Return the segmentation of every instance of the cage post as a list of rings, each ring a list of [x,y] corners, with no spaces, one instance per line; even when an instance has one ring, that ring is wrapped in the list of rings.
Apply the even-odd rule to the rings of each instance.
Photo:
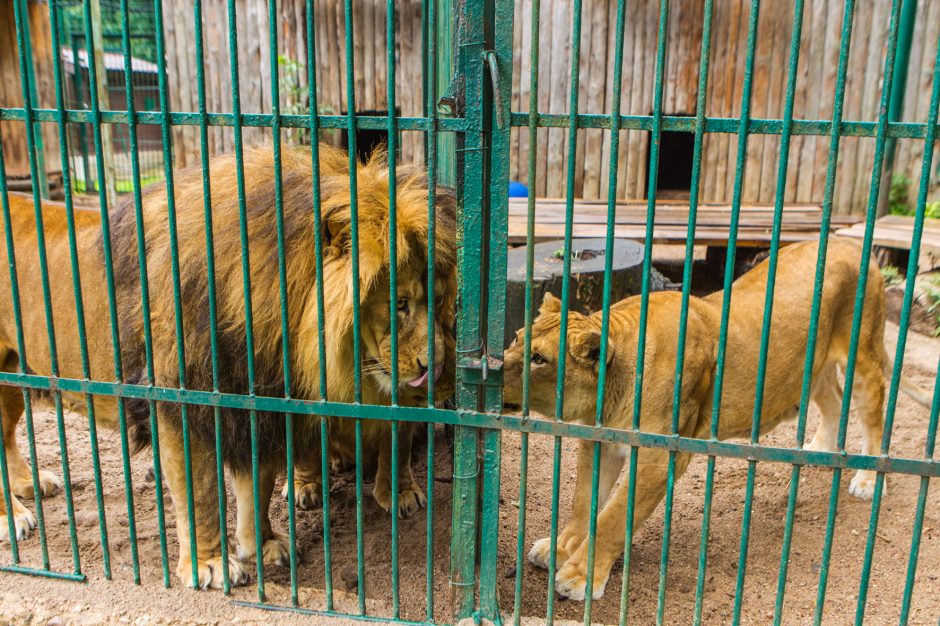
[[[28,0],[14,0],[20,3],[23,17],[23,44],[28,62],[27,67],[28,87],[33,106],[38,106],[40,102],[36,86],[35,67],[35,62],[32,52],[32,48]],[[44,199],[49,199],[49,189],[45,161],[45,151],[42,133],[42,124],[29,120],[27,124],[27,131],[33,135],[36,148],[35,155],[40,196]],[[58,58],[54,55],[51,62],[58,65]],[[58,54],[58,50],[53,50],[52,55]],[[37,182],[35,179],[32,182],[34,186]]]
[[[893,70],[894,80],[891,85],[888,107],[888,124],[899,121],[904,109],[904,98],[906,90],[910,62],[914,26],[917,12],[917,0],[902,0],[899,31],[896,56],[894,60]],[[878,201],[877,215],[882,215],[887,211],[890,183],[894,173],[894,162],[897,144],[897,138],[889,135],[886,141],[885,150],[885,166],[882,173],[881,190]]]
[[[462,97],[457,102],[458,113],[466,119],[466,133],[457,140],[458,246],[458,283],[459,303],[457,326],[457,402],[459,410],[476,411],[480,406],[480,397],[471,372],[462,370],[460,362],[466,357],[480,354],[484,347],[481,331],[482,243],[485,188],[483,177],[484,168],[483,101],[484,4],[486,0],[458,0],[456,7],[459,17],[456,34],[457,70],[454,81]],[[475,572],[478,525],[477,521],[479,464],[477,459],[478,429],[458,424],[454,436],[453,491],[450,577],[451,611],[455,619],[470,617],[475,609]]]
[[[95,73],[96,79],[89,89],[96,90],[98,99],[105,109],[109,108],[109,97],[107,83],[107,68],[105,63],[100,0],[89,0],[88,5],[90,13],[91,24],[93,24],[91,42],[86,41],[86,53],[89,59],[89,67],[91,67],[91,56],[94,55],[94,65],[101,70]],[[95,157],[102,160],[104,176],[102,180],[98,181],[99,185],[104,185],[109,206],[116,206],[117,202],[116,182],[113,155],[112,129],[110,124],[101,124],[100,129],[101,139],[100,154],[96,153]],[[88,51],[88,43],[92,45]],[[77,59],[73,59],[73,63],[77,63]]]

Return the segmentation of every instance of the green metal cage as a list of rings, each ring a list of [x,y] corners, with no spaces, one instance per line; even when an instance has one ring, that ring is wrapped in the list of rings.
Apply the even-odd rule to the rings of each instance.
[[[62,392],[146,402],[153,418],[156,403],[178,404],[186,424],[186,407],[247,410],[251,429],[255,511],[258,516],[257,411],[283,413],[287,426],[287,485],[294,484],[293,419],[311,415],[355,420],[356,450],[362,451],[362,418],[392,422],[392,482],[398,484],[399,422],[424,423],[428,432],[425,536],[449,532],[449,555],[426,540],[424,607],[412,610],[402,606],[399,570],[401,523],[391,516],[389,614],[368,612],[361,458],[355,472],[357,611],[341,610],[335,602],[328,457],[323,446],[323,601],[311,606],[301,602],[295,493],[288,489],[290,603],[269,603],[258,541],[255,602],[239,596],[234,603],[279,610],[403,623],[438,623],[470,618],[516,623],[524,621],[523,590],[530,434],[552,437],[551,548],[544,620],[550,623],[557,617],[554,587],[564,437],[594,442],[588,569],[593,571],[601,443],[629,446],[628,472],[635,477],[640,447],[668,450],[669,466],[655,621],[665,623],[677,453],[707,456],[707,475],[694,596],[693,623],[702,623],[716,461],[725,458],[747,461],[746,490],[731,621],[741,623],[757,467],[767,461],[792,465],[771,623],[791,623],[783,610],[800,477],[804,465],[831,469],[832,480],[813,622],[822,624],[843,471],[854,469],[878,472],[853,622],[864,623],[886,473],[908,474],[920,478],[899,623],[909,624],[930,480],[940,475],[934,455],[940,399],[935,394],[922,458],[902,458],[889,455],[938,128],[940,100],[940,41],[923,44],[936,47],[928,118],[921,122],[897,121],[918,2],[892,0],[877,122],[843,119],[851,39],[856,0],[844,0],[834,106],[827,119],[794,119],[794,101],[805,1],[793,1],[784,113],[780,119],[752,119],[751,108],[760,0],[751,0],[739,117],[713,117],[706,110],[714,0],[705,0],[695,117],[666,116],[663,103],[670,1],[660,0],[652,114],[622,115],[624,29],[630,0],[617,1],[611,113],[579,111],[582,0],[573,0],[567,115],[539,112],[539,45],[532,45],[527,111],[511,111],[514,28],[528,29],[532,42],[540,40],[540,2],[532,0],[531,23],[515,25],[514,4],[507,0],[422,0],[423,115],[405,118],[396,114],[396,2],[387,1],[387,116],[357,116],[353,38],[345,38],[346,115],[321,115],[317,109],[318,64],[314,45],[308,46],[309,115],[281,114],[278,89],[278,1],[268,2],[272,112],[262,113],[241,110],[238,37],[236,0],[226,2],[229,29],[231,113],[207,111],[202,0],[192,2],[198,111],[170,111],[162,0],[154,0],[159,96],[155,111],[139,111],[133,95],[128,0],[121,0],[126,110],[109,110],[91,88],[89,109],[67,107],[67,83],[58,54],[53,64],[56,108],[38,107],[25,0],[13,0],[23,107],[0,108],[0,121],[26,124],[32,180],[44,178],[39,126],[56,125],[63,165],[74,147],[74,129],[88,126],[98,155],[105,125],[127,129],[137,230],[144,320],[152,298],[173,298],[181,375],[177,388],[133,383],[122,372],[107,193],[98,185],[115,370],[111,379],[92,378],[88,360],[69,167],[63,169],[77,320],[52,320],[52,281],[46,264],[40,184],[33,195],[51,363],[49,376],[27,370],[22,331],[17,338],[21,370],[0,373],[0,384],[22,389],[40,543],[38,560],[24,554],[9,516],[10,550],[0,552],[0,571],[82,581],[93,574],[82,567],[70,480],[69,449]],[[565,423],[559,409],[551,420],[528,416],[529,370],[524,373],[522,415],[504,414],[502,381],[511,129],[526,129],[528,141],[528,180],[535,180],[540,127],[567,129],[566,199],[561,343],[556,406],[563,405],[578,130],[607,130],[610,144],[606,242],[608,252],[614,242],[619,144],[627,130],[652,133],[635,397],[642,397],[660,138],[666,130],[694,135],[693,173],[683,276],[691,277],[704,141],[709,132],[735,136],[737,144],[731,216],[710,437],[701,439],[678,435],[691,279],[683,281],[671,435],[643,432],[636,402],[631,429],[609,429],[602,422],[606,380],[606,343],[602,341],[595,425]],[[282,335],[288,335],[280,137],[285,128],[339,129],[348,135],[352,213],[355,403],[291,398],[290,345],[282,344],[284,395],[270,396],[255,388],[245,182],[241,165],[244,127],[268,128],[273,134]],[[388,130],[388,170],[394,173],[400,132],[422,133],[425,138],[432,247],[436,186],[454,183],[458,198],[457,409],[436,408],[432,379],[427,408],[402,407],[394,390],[390,407],[362,403],[355,145],[357,127]],[[210,325],[217,333],[207,137],[211,127],[230,128],[235,138],[246,316],[248,387],[245,394],[219,392],[219,358],[213,343],[211,392],[186,388],[183,321],[174,203],[169,201],[170,245],[175,278],[173,294],[149,294],[145,264],[139,126],[160,126],[166,193],[172,200],[174,177],[171,130],[180,124],[199,128],[204,182]],[[829,139],[817,267],[796,439],[791,447],[767,446],[759,438],[776,271],[791,138],[802,135]],[[923,142],[922,172],[880,456],[868,456],[844,451],[868,266],[883,177],[900,138]],[[839,145],[845,136],[871,138],[875,142],[863,251],[836,453],[803,449]],[[753,431],[745,444],[717,439],[739,213],[750,136],[780,136],[766,297]],[[50,558],[38,471],[31,401],[33,392],[49,392],[54,400],[71,548],[71,568],[55,568]],[[500,491],[505,432],[521,432],[520,468],[513,597],[500,597],[498,559],[502,514]],[[141,582],[128,435],[121,401],[119,432],[134,582]],[[74,324],[82,340],[83,378],[59,376],[54,324]],[[450,503],[435,493],[436,424],[454,428]],[[89,419],[104,578],[113,576],[98,449],[93,416]],[[619,622],[637,621],[630,613],[635,482],[630,481]],[[12,295],[18,329],[26,312],[20,307],[8,190],[0,151],[0,186]],[[152,440],[163,586],[172,586],[158,439]],[[528,284],[524,338],[528,363],[535,304],[531,301],[536,198],[528,197]],[[315,140],[309,146],[313,160],[316,272],[321,274],[319,147]],[[217,462],[222,551],[228,555],[224,469],[220,453]],[[602,336],[609,332],[611,254],[606,255]],[[60,2],[48,2],[53,50],[59,50]],[[196,553],[192,468],[187,466],[191,550]],[[435,563],[448,561],[447,606],[442,608]],[[95,28],[91,0],[84,0],[84,40],[91,42]],[[13,510],[6,456],[0,457],[6,511]],[[391,245],[390,306],[397,304],[396,247]],[[436,528],[435,507],[451,506],[451,528]],[[358,3],[344,0],[341,14],[349,34]],[[150,327],[145,321],[146,364],[152,380],[153,350]],[[396,230],[395,175],[391,175],[389,229]],[[582,621],[592,623],[592,581],[589,577]],[[306,1],[307,37],[314,37],[315,2]],[[398,351],[396,317],[390,318],[393,356]],[[324,316],[324,291],[317,280],[319,320]],[[101,69],[88,54],[89,82]],[[98,158],[96,181],[106,175]],[[322,363],[324,329],[318,335]],[[227,569],[223,592],[231,593]],[[426,270],[433,282],[433,259]],[[428,326],[433,335],[433,303]]]

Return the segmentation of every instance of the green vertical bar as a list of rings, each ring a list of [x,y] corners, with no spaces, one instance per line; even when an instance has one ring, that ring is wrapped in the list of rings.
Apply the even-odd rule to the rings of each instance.
[[[569,305],[574,194],[574,165],[577,143],[579,70],[582,6],[581,0],[575,0],[573,8],[568,116],[568,168],[566,172],[566,194],[563,269],[561,295],[561,320],[558,351],[558,365],[556,383],[554,420],[559,421],[563,420],[564,391],[567,351],[567,333],[569,317]],[[548,593],[546,621],[550,624],[554,621],[555,577],[557,570],[557,545],[560,471],[561,439],[556,436],[554,450],[552,487],[552,511],[548,579]]]
[[[691,289],[695,234],[700,189],[705,117],[707,102],[708,76],[711,46],[711,32],[713,16],[713,0],[705,0],[702,39],[700,54],[699,78],[697,90],[695,128],[692,177],[690,187],[690,203],[683,273],[682,296],[673,400],[673,423],[676,423],[681,400],[687,332],[688,306]],[[700,574],[697,578],[693,623],[700,624],[701,612],[704,593],[704,578]],[[700,545],[699,568],[703,572],[707,555],[707,522],[703,527],[703,538]],[[709,517],[711,502],[711,486],[706,490],[706,500],[704,504],[704,518]],[[708,462],[713,472],[714,456],[709,456]],[[627,603],[628,597],[624,596],[621,603]]]
[[[56,56],[53,60],[54,81],[56,100],[56,115],[59,134],[60,159],[62,163],[64,197],[68,225],[70,258],[76,307],[76,325],[78,333],[84,378],[88,379],[88,364],[87,343],[81,291],[81,284],[75,238],[74,214],[72,200],[71,178],[68,166],[67,131],[65,120],[65,107],[62,70],[60,58]],[[81,574],[80,558],[74,526],[74,506],[63,415],[61,408],[61,394],[56,394],[56,413],[60,447],[60,455],[63,466],[63,482],[70,529],[70,537],[73,556],[73,570],[75,574]],[[58,13],[56,3],[50,3],[49,8],[51,41],[53,50],[59,50]],[[86,403],[92,412],[93,398],[87,393]]]
[[[439,89],[450,84],[453,78],[454,66],[457,59],[457,51],[454,46],[455,23],[454,4],[459,0],[428,0],[434,3],[439,10],[435,19],[437,54],[434,74]],[[456,186],[456,139],[454,134],[450,133],[438,135],[437,156],[437,164],[439,183],[450,186]],[[437,104],[435,95],[435,109]]]
[[[495,0],[487,3],[485,34],[487,45],[486,57],[492,92],[484,112],[490,138],[490,148],[485,163],[488,173],[488,235],[485,239],[486,305],[487,353],[501,360],[504,343],[506,263],[507,250],[510,125],[510,96],[512,88],[513,3],[508,0]],[[483,431],[484,463],[480,553],[480,611],[485,618],[496,620],[499,612],[497,593],[498,576],[497,567],[499,537],[502,434],[499,430]],[[502,408],[502,384],[484,385],[484,411],[498,414]],[[501,371],[488,375],[500,384]]]
[[[836,173],[841,136],[841,128],[854,9],[854,0],[846,0],[843,12],[842,32],[840,38],[840,49],[830,135],[830,142],[825,183],[818,255],[808,334],[796,438],[797,447],[802,448],[804,443],[806,418],[812,385],[812,372],[814,368],[818,324],[825,271],[825,265]],[[792,537],[793,522],[801,467],[795,464],[792,469],[785,522],[774,614],[774,625],[782,624],[784,598]]]
[[[837,449],[844,450],[848,415],[851,403],[859,336],[869,269],[874,224],[877,208],[888,123],[888,104],[893,77],[894,61],[897,45],[900,5],[900,0],[893,0],[888,35],[882,90],[879,113],[865,231],[862,247],[862,254],[846,368],[844,374],[844,386],[837,444]],[[831,552],[841,479],[841,468],[834,468],[816,604],[813,624],[820,625],[823,615]],[[871,552],[874,534],[877,529],[877,512],[880,502],[883,474],[879,473],[877,477],[864,564],[861,577],[864,582],[870,567]],[[863,613],[865,594],[864,585],[860,592],[857,608],[857,620]]]
[[[14,244],[5,166],[2,148],[2,142],[0,142],[0,208],[2,208],[7,259],[11,289],[11,301],[17,333],[16,341],[19,354],[19,369],[22,374],[25,370],[24,342],[22,328],[22,317],[17,276]],[[2,428],[0,429],[0,471],[5,507],[7,513],[8,531],[10,539],[12,560],[14,565],[19,564],[19,551],[14,518],[12,514],[12,493],[9,480],[8,467],[3,437]],[[28,390],[23,386],[24,408],[30,408]]]
[[[207,269],[208,313],[209,319],[212,378],[213,392],[219,392],[219,371],[217,309],[211,189],[208,160],[209,155],[208,140],[208,121],[206,104],[205,83],[202,0],[193,0],[195,41],[197,98],[199,110],[200,158],[203,183],[203,190]],[[223,593],[227,595],[231,587],[228,562],[227,497],[225,483],[224,461],[222,451],[222,429],[221,408],[217,406],[213,408],[217,482],[217,496],[219,509],[220,539],[222,562]],[[152,418],[152,423],[156,425],[156,420]],[[159,458],[155,450],[154,457]]]
[[[782,134],[780,142],[776,192],[762,327],[757,370],[754,408],[752,418],[751,443],[758,444],[766,380],[766,370],[770,339],[777,260],[780,244],[781,225],[786,186],[788,161],[793,122],[793,109],[798,67],[804,4],[802,0],[797,0],[794,7]],[[745,494],[745,505],[743,514],[733,612],[734,623],[739,623],[743,598],[756,467],[756,460],[749,460]]]
[[[50,374],[55,377],[59,375],[57,348],[49,278],[44,224],[40,194],[35,185],[40,179],[39,170],[41,163],[38,154],[41,148],[36,141],[36,136],[41,133],[33,122],[33,99],[35,90],[32,86],[34,79],[31,71],[32,59],[29,41],[27,6],[19,0],[13,1],[20,78],[26,123],[27,150],[32,186],[32,193],[44,310],[50,363]],[[35,442],[33,418],[29,393],[24,389],[24,398],[27,436],[36,511],[36,521],[39,530],[43,569],[50,570],[49,559],[43,507],[43,495],[39,479]],[[61,393],[55,391],[54,396],[58,424],[63,423],[61,417],[62,408]],[[20,351],[19,356],[21,368],[26,372],[28,361],[25,352]],[[67,457],[62,457],[63,472],[68,473]],[[70,518],[70,529],[74,536],[74,521]],[[20,320],[17,320],[17,331],[21,333]],[[73,545],[77,546],[77,538]],[[60,438],[65,436],[60,432]]]
[[[101,157],[103,150],[101,127],[102,123],[101,106],[96,89],[90,89],[97,172],[105,274],[108,299],[111,340],[113,351],[115,377],[118,382],[123,381],[123,371],[120,344],[120,335],[115,294],[114,272],[111,248],[109,209],[103,161]],[[125,483],[125,497],[127,504],[130,545],[135,584],[140,581],[133,499],[133,488],[131,480],[125,406],[123,400],[117,399],[118,418],[121,440],[122,461]],[[92,41],[93,27],[89,0],[83,0],[85,41]],[[89,52],[87,56],[90,81],[92,85],[97,83],[97,71],[94,55]],[[89,423],[93,458],[97,458],[97,433],[90,420]]]
[[[276,0],[270,0],[268,4],[269,40],[269,53],[271,68],[272,130],[275,203],[275,215],[281,333],[282,364],[284,380],[284,397],[290,399],[291,393],[290,338],[288,319],[287,282],[283,206],[283,188],[281,158],[281,123],[277,43],[277,25],[278,17]],[[288,489],[288,521],[290,546],[289,557],[292,601],[296,604],[298,593],[297,587],[296,510],[291,501],[293,483],[291,479]],[[285,413],[286,444],[286,462],[292,480],[294,459],[293,414]],[[260,582],[263,576],[263,538],[261,534],[260,506],[255,506],[256,558]],[[258,500],[258,483],[254,482],[253,489]]]
[[[397,288],[397,174],[398,131],[397,127],[395,79],[396,75],[395,36],[396,17],[394,0],[387,0],[386,7],[387,14],[386,25],[387,106],[389,217],[389,301],[390,313],[391,403],[393,412],[399,401],[399,346],[397,308],[398,295]],[[391,453],[391,581],[392,615],[395,620],[400,618],[399,568],[399,423],[394,420],[390,423],[391,433],[390,449]],[[434,370],[433,362],[428,362],[428,371]],[[428,291],[428,300],[433,300],[433,291]],[[428,253],[433,255],[433,250]]]
[[[918,270],[927,198],[930,187],[930,173],[937,134],[938,108],[940,108],[940,39],[935,57],[932,92],[925,136],[925,144],[912,238],[904,296],[899,323],[899,331],[888,399],[881,448],[881,455],[889,454],[894,421],[910,319],[910,313]],[[875,491],[866,543],[865,559],[861,579],[856,615],[856,624],[860,625],[863,621],[869,583],[872,556],[879,518],[885,478],[883,473],[877,473]],[[902,18],[906,27],[908,18],[913,19],[913,15],[905,11]],[[909,604],[909,589],[905,588],[905,604]],[[905,10],[913,2],[904,4]],[[892,98],[896,93],[892,90]]]
[[[660,142],[662,130],[662,106],[664,83],[665,48],[668,26],[668,0],[661,0],[657,44],[657,52],[652,131],[650,137],[650,159],[648,185],[647,223],[645,237],[640,316],[638,332],[637,357],[635,375],[632,429],[639,430],[642,405],[642,389],[644,370],[647,319],[649,298],[654,221],[655,217],[655,193],[658,176]],[[632,553],[632,540],[634,529],[634,510],[636,490],[636,478],[638,463],[638,448],[631,447],[629,462],[629,484],[627,498],[623,585],[623,597],[629,598],[630,574],[630,565]],[[667,555],[668,548],[669,526],[671,522],[671,503],[667,502],[666,526],[664,532],[663,555]],[[627,608],[625,604],[621,608],[621,623],[625,623],[627,618]],[[669,466],[672,475],[675,453],[670,451]],[[657,610],[657,621],[662,619],[661,611]]]
[[[900,120],[904,107],[904,100],[910,63],[911,48],[918,3],[914,0],[902,0],[898,46],[894,64],[894,72],[895,78],[892,83],[888,108],[888,118],[889,124]],[[885,149],[885,163],[883,175],[890,186],[890,178],[894,172],[894,161],[896,150],[897,138],[888,136]],[[887,208],[887,189],[882,189],[879,200],[881,213]]]
[[[235,119],[234,131],[238,196],[240,247],[244,307],[246,318],[246,365],[248,384],[248,396],[255,396],[255,360],[251,287],[250,250],[248,236],[246,193],[244,178],[243,146],[238,63],[238,48],[235,0],[228,0],[229,47],[232,93],[233,115]],[[256,410],[249,410],[249,419],[253,501],[256,544],[260,544],[260,523],[259,516],[260,500],[257,486],[259,482],[258,416]],[[265,595],[262,564],[258,565],[258,574],[257,589],[259,600],[263,602]]]
[[[466,0],[460,7],[455,49],[457,53],[457,73],[463,82],[463,110],[458,112],[464,116],[466,131],[458,140],[458,234],[458,283],[457,358],[480,353],[484,346],[480,327],[481,321],[483,212],[485,207],[483,118],[485,109],[483,101],[484,0]],[[477,551],[478,507],[477,481],[479,473],[477,454],[478,430],[468,426],[456,426],[454,437],[453,491],[450,577],[451,603],[455,621],[473,615],[475,601],[475,564]],[[457,402],[460,409],[479,410],[479,397],[477,388],[465,380],[463,372],[458,369]]]
[[[175,333],[179,387],[184,390],[186,383],[186,358],[183,327],[176,220],[172,151],[171,152],[168,90],[163,29],[162,0],[154,0],[154,13],[158,67],[159,101],[161,117],[161,133],[167,204],[167,215],[173,287]],[[181,403],[180,408],[185,480],[187,489],[186,500],[190,555],[198,555],[197,540],[195,529],[195,507],[194,503],[190,432],[187,405]],[[199,588],[198,559],[192,557],[192,582],[194,588]],[[100,193],[104,195],[106,184],[100,184]],[[223,569],[227,567],[227,559],[223,559]]]
[[[424,76],[425,80],[424,113],[428,120],[428,132],[425,139],[426,153],[426,165],[428,173],[428,240],[427,263],[427,287],[428,325],[427,329],[428,381],[428,406],[433,408],[435,404],[435,327],[435,268],[436,231],[437,159],[438,134],[437,129],[437,17],[436,7],[438,0],[422,0],[422,17],[426,28],[423,33]],[[434,424],[427,424],[427,480],[426,493],[427,499],[426,522],[426,604],[425,619],[430,622],[434,620],[434,495],[435,439]]]
[[[78,56],[77,41],[77,36],[73,33],[70,40],[73,64],[73,78],[76,102],[76,108],[83,109],[81,67]],[[90,193],[90,177],[87,145],[85,133],[86,127],[84,123],[77,124],[79,143],[79,147],[82,159],[83,170],[83,193]]]
[[[751,94],[760,0],[752,0],[749,17],[746,49],[744,82],[742,90],[741,112],[738,123],[737,149],[728,245],[723,287],[722,310],[719,331],[719,341],[717,357],[715,386],[710,427],[710,438],[717,441],[720,412],[731,298],[731,286],[734,276],[734,265],[743,181],[747,153],[748,129],[750,122]],[[700,546],[697,586],[702,587],[707,566],[707,547],[714,480],[715,457],[709,455],[706,476],[705,499]],[[697,598],[696,623],[700,623],[701,599]]]
[[[25,75],[21,73],[22,80],[29,80],[24,87],[28,86],[31,103],[40,104],[36,86],[35,69],[33,61],[27,0],[14,0],[15,11],[18,7],[23,16],[22,23],[23,34],[22,43],[23,49],[28,60]],[[33,187],[38,183],[40,195],[43,199],[50,199],[45,162],[45,151],[41,124],[27,121],[27,131],[32,137],[36,152],[35,157],[38,177],[32,177]],[[58,48],[54,48],[54,56],[53,63],[58,63]],[[65,169],[65,162],[61,166]]]
[[[133,190],[142,304],[141,308],[145,342],[145,355],[148,371],[148,379],[152,384],[154,379],[152,345],[152,335],[149,300],[149,281],[147,269],[143,211],[142,206],[139,156],[135,106],[134,101],[128,0],[121,0],[122,31],[121,40],[124,63],[125,96],[128,116],[129,149],[131,160]],[[158,431],[156,424],[156,405],[151,400],[148,404],[152,429],[152,447],[154,467],[155,492],[164,586],[169,588],[170,576],[167,549],[163,492],[163,481],[159,451]]]
[[[540,0],[531,0],[529,97],[527,117],[527,137],[528,143],[527,166],[527,186],[529,191],[527,195],[526,262],[522,391],[522,416],[529,417],[533,308],[535,197],[533,192],[536,175],[536,156],[538,145],[538,78],[540,35]],[[525,539],[527,496],[527,482],[529,442],[527,432],[521,432],[519,512],[518,517],[514,601],[512,623],[517,626],[521,623],[521,614],[525,551]]]
[[[603,290],[601,334],[597,394],[595,410],[595,424],[602,427],[607,375],[608,343],[610,319],[613,247],[616,224],[616,211],[623,73],[623,52],[626,0],[619,0],[617,9],[613,79],[611,95],[612,107],[610,121],[610,159],[608,167],[607,224],[605,245],[604,284]],[[589,573],[585,594],[584,624],[591,624],[593,596],[593,574],[595,567],[597,512],[599,501],[600,444],[595,442],[593,452],[588,557],[587,569]]]
[[[910,607],[917,566],[927,495],[929,487],[929,477],[922,476],[920,482],[912,532],[911,548],[909,554],[908,565],[899,624],[905,626],[909,622]],[[940,376],[935,376],[934,393],[925,445],[925,458],[933,459],[937,434],[938,416],[940,412],[940,384]],[[938,375],[940,375],[940,364],[938,364]]]
[[[352,262],[353,329],[354,395],[357,404],[362,402],[361,374],[361,338],[358,209],[356,122],[355,103],[355,74],[353,48],[354,30],[352,0],[344,0],[347,126],[349,170],[351,230],[350,239]],[[364,522],[363,507],[362,428],[361,419],[356,419],[354,432],[356,457],[355,475],[356,491],[356,529],[358,600],[359,614],[366,615],[365,590],[364,547],[363,528]]]
[[[319,392],[322,400],[327,400],[326,355],[325,348],[326,344],[324,327],[325,311],[324,303],[321,204],[319,157],[319,123],[317,97],[317,74],[314,0],[306,0],[306,13],[308,40],[307,49],[309,120],[311,143],[311,153],[314,235],[314,246],[316,277],[316,301],[318,325],[317,333],[319,373]],[[322,492],[324,564],[326,600],[326,610],[331,611],[333,607],[332,573],[330,531],[329,476],[329,437],[327,420],[321,418],[320,423],[321,472]],[[289,499],[293,498],[293,468],[289,468]]]

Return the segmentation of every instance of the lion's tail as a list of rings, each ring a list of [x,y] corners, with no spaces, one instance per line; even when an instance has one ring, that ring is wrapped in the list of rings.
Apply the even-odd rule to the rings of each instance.
[[[930,409],[932,405],[934,393],[923,388],[902,373],[900,379],[900,390],[914,400],[926,408]],[[884,373],[887,379],[891,379],[894,364],[889,357],[885,359]]]

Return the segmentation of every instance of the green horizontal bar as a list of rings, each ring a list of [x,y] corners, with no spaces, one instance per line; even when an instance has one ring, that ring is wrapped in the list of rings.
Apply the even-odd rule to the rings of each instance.
[[[940,477],[940,461],[824,452],[667,435],[497,414],[421,407],[397,407],[390,411],[388,406],[301,400],[127,384],[0,372],[0,384],[39,389],[136,398],[159,401],[224,407],[234,409],[304,414],[321,416],[438,423],[495,429],[500,429],[642,447],[659,448],[674,451],[734,458],[836,468],[872,470],[880,472]]]
[[[20,566],[11,565],[9,566],[0,566],[0,572],[4,572],[27,575],[78,582],[86,582],[88,578],[83,574],[69,573],[38,569]]]
[[[831,120],[805,120],[793,119],[792,135],[830,135]],[[781,119],[763,119],[751,118],[748,123],[748,133],[759,135],[781,135],[785,122]],[[905,138],[924,138],[926,133],[926,123],[889,123],[887,136]],[[737,134],[740,124],[740,118],[705,117],[705,132]],[[843,121],[840,135],[846,136],[875,137],[877,130],[877,122],[853,121]],[[662,116],[662,131],[681,131],[693,133],[697,130],[695,117],[677,116]],[[606,114],[580,114],[578,118],[578,128],[611,129],[611,116]],[[620,120],[621,130],[653,130],[653,116],[625,115]],[[569,116],[565,114],[550,114],[540,113],[537,117],[537,126],[563,128],[569,126]],[[511,116],[511,126],[522,127],[528,126],[528,112],[514,112]]]
[[[398,117],[394,119],[400,130],[431,131],[434,123],[431,119],[422,117]],[[170,112],[168,116],[170,125],[178,126],[189,125],[199,126],[203,120],[202,114],[195,112]],[[389,117],[385,116],[360,116],[356,115],[356,129],[387,130]],[[274,114],[242,114],[241,127],[274,127]],[[280,127],[310,128],[310,115],[280,114],[279,121]],[[348,127],[349,115],[319,115],[320,128],[341,129]],[[465,120],[461,118],[437,118],[437,131],[465,132]],[[206,117],[208,126],[235,127],[235,115],[230,113],[208,113]],[[132,116],[137,124],[160,125],[163,120],[163,113],[155,111],[139,111]],[[94,123],[94,112],[87,110],[66,109],[66,121],[72,123]],[[101,110],[101,123],[128,124],[129,116],[127,111],[117,111]],[[25,121],[27,117],[24,109],[4,107],[0,109],[0,121]],[[58,111],[51,109],[33,109],[33,120],[39,122],[58,122]],[[919,136],[925,136],[922,131]]]
[[[831,120],[812,120],[794,119],[792,129],[792,135],[827,136],[831,133]],[[924,139],[928,125],[923,123],[893,122],[888,124],[887,137]],[[756,135],[782,135],[784,123],[782,119],[753,119],[748,122],[748,133]],[[877,122],[845,121],[841,125],[841,136],[875,137],[877,133]],[[741,119],[705,117],[705,132],[737,134]],[[695,117],[675,116],[662,116],[662,130],[694,133],[696,129]],[[611,129],[611,116],[604,114],[579,114],[578,127],[584,129]],[[398,129],[412,131],[430,131],[434,122],[428,117],[397,117],[396,122]],[[621,130],[652,130],[653,116],[621,115]],[[356,128],[374,130],[385,130],[388,126],[388,116],[356,116]],[[537,117],[538,127],[567,128],[570,120],[569,115],[540,113]],[[273,127],[273,114],[242,114],[242,127]],[[192,112],[170,112],[170,125],[200,125],[201,114]],[[448,132],[466,132],[465,118],[436,118],[438,130]],[[349,118],[344,115],[318,115],[321,128],[342,129],[347,127]],[[281,114],[279,122],[282,127],[309,128],[309,115],[291,115]],[[209,126],[234,127],[234,115],[229,113],[209,113],[206,120]],[[94,116],[92,111],[68,109],[65,120],[70,123],[92,123]],[[0,108],[0,121],[25,121],[27,116],[23,108]],[[102,123],[128,124],[127,111],[106,111],[101,111]],[[135,121],[139,124],[162,124],[162,112],[136,112]],[[50,109],[33,109],[33,120],[39,122],[58,122],[57,111]],[[511,126],[528,127],[528,113],[514,111],[511,115]]]
[[[304,615],[328,617],[357,621],[388,624],[402,624],[408,626],[439,626],[434,622],[419,622],[375,616],[324,610],[320,610],[263,603],[232,600],[232,605],[275,612],[284,612]]]

